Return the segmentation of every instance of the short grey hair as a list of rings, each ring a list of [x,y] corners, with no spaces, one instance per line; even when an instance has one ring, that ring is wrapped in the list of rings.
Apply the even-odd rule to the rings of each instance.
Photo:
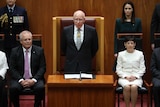
[[[32,36],[32,33],[30,31],[26,30],[22,31],[19,35],[19,39],[22,40],[24,34],[28,33],[29,34]]]

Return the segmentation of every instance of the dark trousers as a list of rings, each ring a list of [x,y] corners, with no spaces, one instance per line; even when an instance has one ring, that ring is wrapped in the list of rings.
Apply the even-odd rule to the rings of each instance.
[[[154,99],[154,104],[155,106],[153,107],[160,107],[160,87],[153,87],[153,91]]]
[[[5,80],[0,79],[0,107],[8,107],[8,92],[6,87],[5,86]]]
[[[10,99],[14,106],[15,107],[20,107],[19,100],[19,95],[20,91],[22,91],[24,89],[21,85],[21,84],[16,81],[18,80],[11,80],[10,85]],[[34,90],[35,98],[35,100],[34,107],[39,107],[41,103],[41,101],[43,98],[44,96],[45,98],[44,93],[45,88],[44,85],[44,81],[43,80],[39,80],[31,87],[30,88]]]

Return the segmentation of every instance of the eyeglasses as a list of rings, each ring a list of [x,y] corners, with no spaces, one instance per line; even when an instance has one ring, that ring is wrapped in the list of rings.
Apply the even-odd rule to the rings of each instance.
[[[83,19],[74,19],[75,22],[83,22]]]

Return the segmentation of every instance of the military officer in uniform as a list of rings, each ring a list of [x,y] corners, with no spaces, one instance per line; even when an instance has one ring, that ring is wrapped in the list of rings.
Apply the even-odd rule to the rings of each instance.
[[[15,4],[16,0],[6,0],[7,5],[6,6],[1,8],[0,11],[0,33],[6,34],[5,35],[4,40],[4,51],[6,52],[7,58],[9,58],[11,49],[16,46],[17,46],[18,42],[16,40],[16,34],[18,34],[22,31],[25,30],[29,30],[29,27],[27,14],[26,10],[24,8],[20,7]]]
[[[6,0],[6,6],[5,6],[1,8],[0,9],[0,33],[5,35],[4,37],[3,46],[2,46],[4,51],[5,51],[7,58],[8,62],[9,61],[10,53],[12,48],[17,46],[20,43],[18,42],[17,42],[16,38],[16,34],[20,34],[19,33],[24,30],[29,30],[29,27],[27,13],[25,9],[16,5],[16,0]],[[3,107],[8,107],[7,98],[7,92],[8,91],[4,90],[3,95],[3,103],[4,103]],[[1,104],[0,106],[2,106]]]

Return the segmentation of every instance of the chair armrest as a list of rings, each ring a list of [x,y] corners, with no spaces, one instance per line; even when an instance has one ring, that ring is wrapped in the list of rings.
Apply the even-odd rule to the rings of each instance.
[[[151,92],[151,87],[153,86],[152,82],[150,85],[146,80],[144,80],[144,84],[148,90],[149,95]]]
[[[150,87],[150,83],[149,85],[148,82],[145,80],[144,79],[144,84],[146,87]]]
[[[117,78],[114,82],[113,87],[114,85],[114,89],[115,87],[116,89],[118,82]]]
[[[150,84],[145,80],[143,80],[145,88],[146,87],[149,91],[150,89]]]
[[[150,83],[150,87],[153,87],[153,83]]]

